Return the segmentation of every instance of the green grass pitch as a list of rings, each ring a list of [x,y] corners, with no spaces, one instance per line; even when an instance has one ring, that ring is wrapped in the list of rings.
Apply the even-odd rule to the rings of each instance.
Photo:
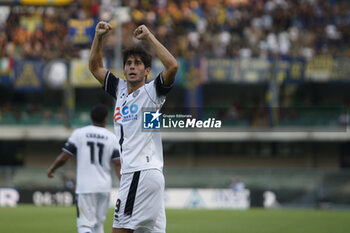
[[[285,209],[275,210],[251,209],[245,211],[223,210],[167,210],[167,233],[256,233],[341,233],[349,232],[350,226],[350,211],[320,210],[297,210]],[[21,205],[16,208],[0,207],[0,233],[17,233],[21,232],[30,233],[76,233],[76,211],[74,207],[37,207],[30,205]],[[112,224],[113,213],[113,209],[110,209],[105,224],[105,233],[110,233]]]

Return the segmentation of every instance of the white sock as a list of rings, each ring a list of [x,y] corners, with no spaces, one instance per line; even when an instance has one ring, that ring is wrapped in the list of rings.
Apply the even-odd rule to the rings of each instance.
[[[94,233],[104,233],[104,226],[102,223],[100,224],[95,225],[94,229]]]

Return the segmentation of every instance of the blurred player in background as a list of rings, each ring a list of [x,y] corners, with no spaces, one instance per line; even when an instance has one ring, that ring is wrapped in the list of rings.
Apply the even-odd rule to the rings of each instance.
[[[134,37],[148,44],[159,58],[165,68],[152,82],[146,83],[147,77],[151,70],[152,56],[140,45],[123,50],[123,71],[126,81],[116,77],[103,66],[101,49],[103,36],[111,30],[111,26],[105,22],[99,22],[96,28],[95,36],[91,50],[89,64],[90,71],[103,86],[105,91],[112,95],[116,100],[114,119],[115,132],[119,138],[121,157],[121,170],[122,174],[120,188],[116,205],[113,227],[113,233],[138,232],[165,232],[166,224],[164,201],[164,195],[163,156],[162,142],[159,131],[147,130],[142,130],[143,108],[154,108],[153,121],[159,117],[159,111],[165,101],[165,97],[170,90],[174,81],[178,66],[176,60],[170,53],[155,37],[144,24],[134,30]]]
[[[118,142],[116,136],[105,128],[107,120],[107,115],[108,111],[106,107],[102,105],[96,105],[91,111],[92,125],[84,127],[74,130],[72,134],[63,147],[61,153],[47,171],[47,177],[52,178],[55,170],[62,165],[72,156],[76,155],[77,163],[77,181],[76,185],[77,217],[77,221],[78,233],[104,233],[104,223],[109,204],[112,181],[110,169],[110,163],[113,162],[115,170],[120,180],[120,159],[118,147]]]
[[[76,181],[74,171],[72,170],[68,170],[62,177],[63,182],[64,184],[65,190],[67,190],[71,192],[75,192],[76,185]]]
[[[236,192],[240,192],[245,190],[245,183],[243,182],[241,177],[237,177],[233,179],[229,187],[230,188],[234,191]]]

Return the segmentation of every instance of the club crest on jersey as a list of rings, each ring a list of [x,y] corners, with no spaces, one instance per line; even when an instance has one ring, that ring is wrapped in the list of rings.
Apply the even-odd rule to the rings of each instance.
[[[130,105],[124,105],[120,107],[116,107],[114,115],[114,123],[118,122],[120,120],[123,122],[125,122],[133,120],[137,120],[138,105],[137,104],[134,104]]]
[[[146,129],[160,129],[161,125],[161,112],[160,114],[158,109],[157,111],[144,111],[143,114],[143,128]]]
[[[139,89],[135,91],[132,96],[135,98],[140,92],[140,90]]]

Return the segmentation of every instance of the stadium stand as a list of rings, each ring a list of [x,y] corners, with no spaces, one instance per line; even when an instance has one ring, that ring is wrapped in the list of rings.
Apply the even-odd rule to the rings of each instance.
[[[248,187],[259,192],[268,188],[282,195],[282,201],[293,203],[317,203],[318,199],[329,198],[335,202],[350,204],[347,180],[350,163],[350,152],[348,128],[350,99],[349,88],[350,68],[350,2],[343,0],[242,0],[200,0],[196,1],[174,0],[121,0],[121,16],[125,18],[122,24],[122,48],[132,42],[129,32],[138,25],[146,24],[179,61],[180,68],[175,87],[169,95],[163,112],[168,113],[185,110],[202,119],[214,118],[222,120],[225,130],[214,135],[207,132],[164,132],[165,172],[170,187],[227,187],[231,178],[240,175]],[[88,78],[87,59],[95,23],[100,19],[110,21],[115,28],[119,22],[114,13],[116,8],[113,1],[77,1],[65,6],[0,5],[0,185],[17,185],[25,187],[30,178],[39,187],[51,185],[39,174],[73,129],[89,123],[88,108],[97,102],[106,104],[113,110],[113,100]],[[114,69],[118,38],[117,33],[111,33],[106,39],[104,50],[106,64],[110,69]],[[50,83],[48,72],[51,62],[62,62],[67,69],[66,81],[56,84]],[[155,59],[152,69],[152,74],[158,73],[161,69]],[[9,173],[2,166],[20,166]],[[61,183],[53,183],[51,187],[58,187]],[[183,179],[187,175],[192,179]],[[340,182],[332,183],[336,178]]]

